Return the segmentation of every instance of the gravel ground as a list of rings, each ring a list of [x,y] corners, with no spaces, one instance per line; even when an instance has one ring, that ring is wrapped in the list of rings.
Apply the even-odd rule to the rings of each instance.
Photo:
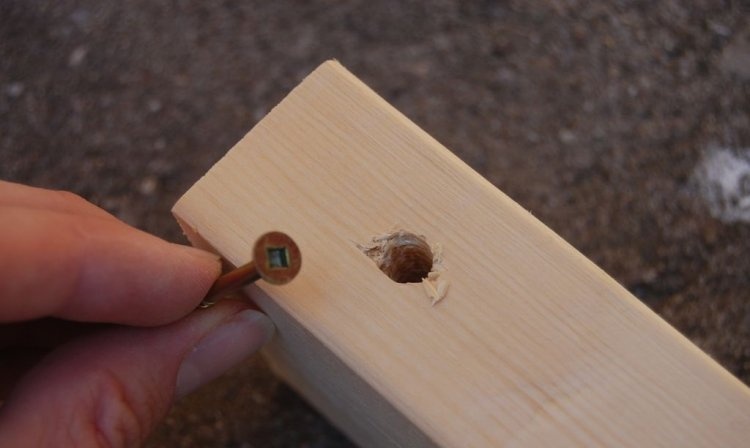
[[[750,91],[750,3],[718,0],[676,1],[346,1],[4,0],[0,4],[0,178],[76,192],[134,225],[173,241],[184,241],[168,210],[177,198],[319,62],[335,57],[418,124],[569,241],[743,381],[750,382]],[[269,372],[262,360],[254,358],[187,399],[173,411],[148,444],[153,447],[342,447],[352,445]]]

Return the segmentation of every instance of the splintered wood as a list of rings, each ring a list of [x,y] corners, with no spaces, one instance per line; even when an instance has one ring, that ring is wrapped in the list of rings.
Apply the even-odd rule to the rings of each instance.
[[[272,368],[360,445],[368,447],[628,446],[633,447],[672,446],[746,447],[750,438],[750,395],[749,390],[602,271],[335,62],[327,62],[312,73],[180,199],[173,210],[196,244],[213,248],[235,266],[246,262],[256,237],[270,230],[282,230],[296,240],[306,261],[296,280],[281,288],[261,282],[246,291],[274,321],[279,331],[265,351]],[[408,274],[395,272],[397,279],[418,283],[400,283],[385,275],[365,252],[376,255],[372,238],[395,224],[427,242],[433,258],[417,253]],[[410,250],[425,246],[409,238]]]
[[[363,253],[372,259],[380,270],[390,278],[399,283],[421,283],[433,306],[445,297],[449,284],[444,275],[445,270],[442,258],[442,245],[438,243],[431,247],[424,236],[401,230],[396,230],[391,232],[373,237],[370,243],[357,246]]]
[[[433,267],[426,277],[422,279],[422,284],[428,297],[431,299],[431,305],[434,306],[444,298],[447,294],[450,284],[445,275],[445,270],[443,266],[442,251],[442,246],[440,243],[436,243],[432,248],[433,256]]]

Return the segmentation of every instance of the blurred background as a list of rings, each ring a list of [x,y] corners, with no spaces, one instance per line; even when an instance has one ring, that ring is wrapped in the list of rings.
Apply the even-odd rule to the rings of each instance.
[[[131,224],[172,241],[185,242],[169,211],[174,201],[320,62],[335,57],[406,115],[575,246],[745,383],[750,379],[750,2],[725,0],[539,1],[375,1],[1,0],[0,5],[0,178],[40,186],[74,191]],[[152,447],[348,447],[350,443],[272,374],[262,360],[256,357],[179,404],[148,443]]]

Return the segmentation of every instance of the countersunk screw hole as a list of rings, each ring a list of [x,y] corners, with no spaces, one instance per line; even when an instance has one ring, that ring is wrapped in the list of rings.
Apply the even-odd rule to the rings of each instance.
[[[418,283],[428,276],[433,267],[433,252],[424,237],[410,232],[402,230],[373,238],[369,246],[359,246],[362,251],[375,262],[382,272],[394,281],[400,283]]]

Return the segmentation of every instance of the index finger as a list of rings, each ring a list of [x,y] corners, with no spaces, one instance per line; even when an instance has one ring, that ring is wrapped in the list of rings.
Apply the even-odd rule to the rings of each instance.
[[[179,319],[195,308],[220,272],[218,257],[196,249],[167,242],[113,219],[90,214],[77,214],[33,208],[6,206],[1,209],[3,217],[0,221],[0,322],[27,320],[50,316],[79,321],[116,323],[134,325],[160,325]]]
[[[51,190],[0,180],[0,207],[5,206],[18,206],[26,208],[33,208],[84,215],[91,215],[115,220],[115,218],[104,210],[91,204],[81,197],[71,192],[59,190]]]

